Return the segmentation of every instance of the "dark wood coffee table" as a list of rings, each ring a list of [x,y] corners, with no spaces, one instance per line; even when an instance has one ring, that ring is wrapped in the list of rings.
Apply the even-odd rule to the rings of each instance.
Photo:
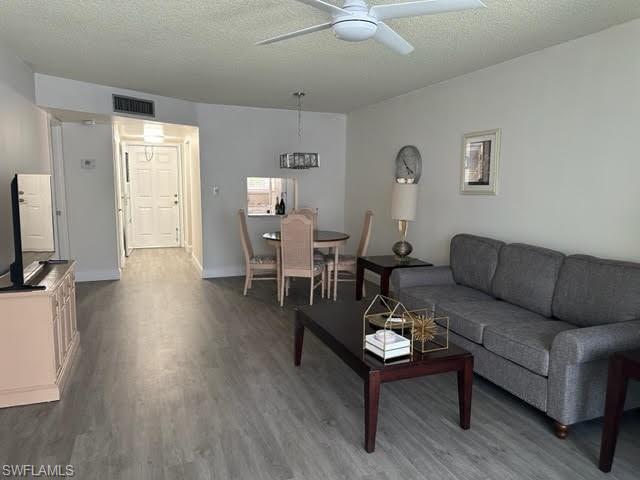
[[[383,255],[381,256],[370,256],[358,257],[357,261],[356,282],[356,300],[361,300],[364,280],[364,272],[366,268],[380,275],[380,295],[389,296],[389,279],[394,269],[399,268],[430,267],[433,264],[409,257],[402,261],[396,259],[394,255]]]
[[[294,362],[297,367],[301,362],[304,332],[307,328],[337,355],[364,380],[365,420],[365,450],[370,453],[374,451],[375,447],[379,398],[381,383],[449,372],[457,372],[459,420],[462,429],[470,429],[473,370],[473,355],[450,342],[448,349],[425,354],[414,353],[413,357],[385,363],[373,355],[363,350],[363,315],[368,305],[363,303],[349,302],[351,303],[325,304],[297,308],[295,319]],[[375,331],[367,326],[367,334]]]
[[[603,430],[599,463],[600,470],[604,472],[610,472],[612,465],[620,423],[624,407],[628,381],[630,379],[640,380],[640,350],[615,353],[609,358],[608,378]]]

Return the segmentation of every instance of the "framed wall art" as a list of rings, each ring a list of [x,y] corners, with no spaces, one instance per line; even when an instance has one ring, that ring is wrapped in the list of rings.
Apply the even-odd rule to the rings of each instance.
[[[498,169],[500,149],[500,129],[469,133],[463,135],[463,142],[461,166],[461,194],[475,194],[496,195],[498,184]]]

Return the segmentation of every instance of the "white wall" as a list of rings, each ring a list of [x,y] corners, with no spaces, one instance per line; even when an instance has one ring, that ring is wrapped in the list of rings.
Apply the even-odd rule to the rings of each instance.
[[[239,208],[246,208],[246,176],[255,176],[299,178],[299,206],[319,207],[319,226],[323,229],[344,230],[346,121],[345,115],[305,112],[303,118],[304,132],[302,150],[317,151],[320,156],[321,168],[300,171],[279,169],[278,154],[298,148],[296,111],[200,104],[197,108],[200,133],[200,156],[202,187],[205,276],[241,275],[244,262],[238,235],[237,212]],[[261,233],[279,228],[278,218],[248,218],[248,227],[256,253],[273,253],[260,237]],[[220,186],[219,196],[212,195],[214,185]]]
[[[635,21],[364,108],[348,115],[347,209],[347,230],[354,232],[361,225],[363,212],[371,207],[377,214],[369,253],[389,253],[392,243],[397,240],[397,231],[390,217],[390,200],[396,152],[405,144],[415,144],[423,156],[423,175],[420,181],[418,220],[409,226],[409,239],[415,247],[415,256],[441,264],[448,263],[448,241],[456,232],[468,232],[502,239],[536,244],[570,253],[586,253],[606,257],[640,261],[640,156],[638,152],[638,131],[640,127],[640,20]],[[466,196],[459,193],[461,139],[464,132],[502,128],[502,144],[498,196]]]
[[[117,249],[112,129],[110,125],[102,125],[88,126],[70,123],[63,123],[63,143],[65,182],[71,257],[77,261],[77,276],[78,281],[119,279]],[[95,159],[95,169],[81,168],[81,159]]]
[[[34,103],[34,84],[33,73],[29,67],[5,48],[0,45],[0,275],[6,271],[13,260],[13,242],[11,222],[10,181],[16,173],[50,173],[48,124],[46,113],[36,107]]]
[[[196,121],[195,106],[193,102],[107,86],[73,80],[36,73],[35,77],[36,97],[37,104],[43,107],[89,113],[108,115],[114,115],[112,95],[117,94],[155,101],[155,121],[180,124],[194,125]],[[117,114],[123,116],[127,115]]]

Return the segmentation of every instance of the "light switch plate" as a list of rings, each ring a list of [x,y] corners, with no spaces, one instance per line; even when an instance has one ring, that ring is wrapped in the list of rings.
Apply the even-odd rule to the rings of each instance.
[[[81,168],[86,169],[93,169],[95,168],[96,160],[94,159],[81,159]]]

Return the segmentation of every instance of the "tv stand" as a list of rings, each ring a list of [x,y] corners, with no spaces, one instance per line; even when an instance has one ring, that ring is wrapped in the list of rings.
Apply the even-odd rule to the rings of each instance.
[[[7,407],[59,400],[73,365],[79,345],[80,338],[76,322],[75,279],[75,261],[66,264],[46,265],[29,280],[31,286],[8,287],[0,297],[0,395],[0,407]]]

